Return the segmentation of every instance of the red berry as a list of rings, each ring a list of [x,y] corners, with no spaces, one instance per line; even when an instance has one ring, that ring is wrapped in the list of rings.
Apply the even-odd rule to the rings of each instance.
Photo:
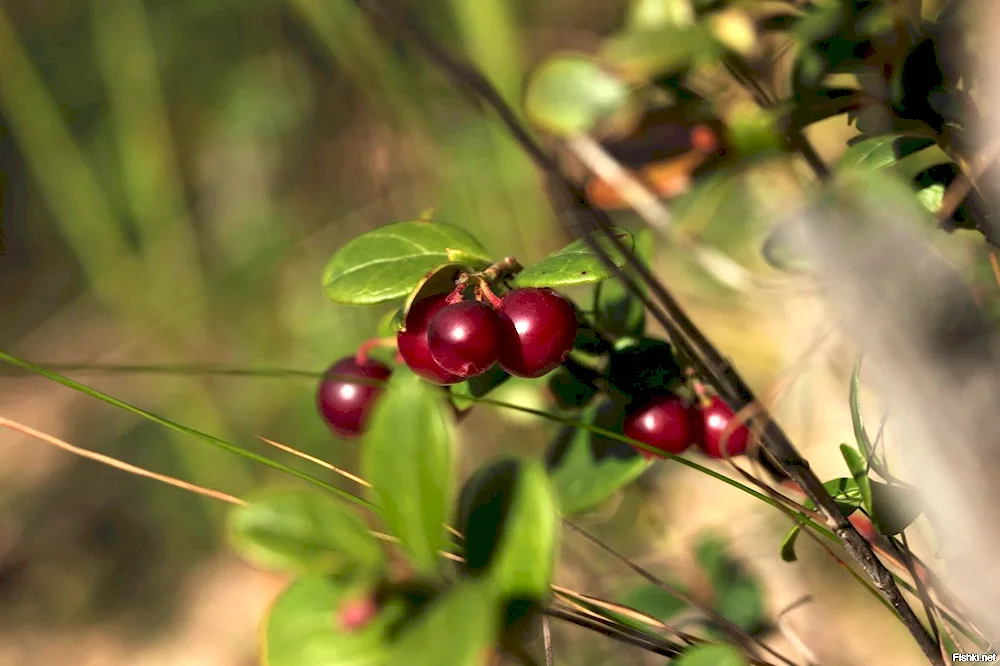
[[[482,374],[497,362],[500,345],[501,318],[494,309],[478,301],[462,301],[444,307],[431,319],[428,331],[428,343],[432,359],[443,369],[464,379]]]
[[[691,410],[676,396],[655,396],[626,415],[624,426],[624,434],[628,437],[663,451],[676,455],[686,450],[692,441],[694,433]],[[652,453],[643,450],[638,451],[647,458],[655,457]]]
[[[570,302],[549,288],[516,288],[505,295],[499,308],[503,326],[499,361],[502,368],[512,375],[528,378],[540,377],[554,370],[566,357],[573,348],[578,326],[575,310]]]
[[[345,601],[338,610],[337,619],[339,627],[343,632],[353,632],[365,626],[378,612],[376,601],[371,595]]]
[[[353,383],[346,379],[336,376],[352,376],[374,380],[387,380],[391,374],[390,368],[376,361],[370,359],[359,365],[354,357],[347,357],[338,361],[328,369],[319,385],[317,393],[317,405],[324,419],[335,433],[346,438],[356,437],[362,432],[372,406],[383,390],[378,386],[373,383]]]
[[[709,406],[701,408],[702,433],[698,440],[698,445],[707,456],[714,458],[723,458],[722,448],[723,442],[723,435],[727,428],[735,419],[733,411],[717,396],[713,396]],[[749,440],[749,430],[742,424],[735,427],[726,439],[726,451],[729,456],[739,456],[746,452]]]
[[[403,361],[414,373],[428,381],[441,385],[454,384],[462,381],[462,377],[446,371],[432,358],[428,342],[428,327],[432,318],[447,305],[448,294],[441,294],[422,299],[412,304],[404,322],[404,330],[397,334],[398,349]]]

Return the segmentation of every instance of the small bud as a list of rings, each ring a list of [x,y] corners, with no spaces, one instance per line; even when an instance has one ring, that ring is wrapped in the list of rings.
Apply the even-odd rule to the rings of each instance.
[[[341,604],[337,614],[337,624],[342,631],[352,632],[362,628],[376,615],[378,610],[374,597],[370,595],[347,600]]]

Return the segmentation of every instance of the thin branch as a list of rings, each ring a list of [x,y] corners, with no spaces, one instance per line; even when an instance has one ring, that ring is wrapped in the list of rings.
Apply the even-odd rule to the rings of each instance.
[[[550,621],[550,617],[547,615],[543,615],[542,620],[543,642],[545,662],[546,666],[554,666],[554,661],[552,641]]]

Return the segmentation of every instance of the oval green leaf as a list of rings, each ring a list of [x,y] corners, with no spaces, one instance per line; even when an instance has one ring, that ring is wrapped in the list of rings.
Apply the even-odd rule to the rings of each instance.
[[[298,578],[282,592],[270,609],[265,620],[261,661],[266,666],[382,666],[393,662],[386,661],[389,651],[386,639],[386,627],[393,614],[384,611],[366,626],[356,632],[346,633],[337,628],[336,616],[339,605],[353,590],[348,584],[325,576],[305,575]]]
[[[568,136],[589,131],[601,120],[623,107],[629,101],[630,91],[626,84],[602,68],[594,61],[583,56],[568,54],[550,58],[533,73],[527,85],[524,101],[525,112],[530,121],[544,131],[563,136]]]
[[[676,666],[749,666],[747,659],[739,650],[732,646],[723,644],[701,644],[689,648],[677,659],[672,663]]]
[[[563,515],[576,515],[592,510],[610,498],[622,488],[635,480],[652,464],[626,443],[591,433],[584,429],[567,428],[553,443],[547,455],[549,472]],[[583,422],[612,431],[619,429],[624,416],[624,410],[613,402],[605,401],[590,406],[583,413]]]
[[[862,140],[847,148],[837,164],[838,168],[849,168],[862,167],[879,170],[891,167],[904,158],[926,149],[933,145],[933,141],[926,138],[906,135],[890,134]]]
[[[498,624],[497,620],[498,604],[490,586],[482,582],[464,581],[433,603],[421,617],[403,631],[395,643],[387,664],[405,664],[409,666],[485,666],[490,656],[490,651],[497,638]]]
[[[329,300],[336,303],[353,305],[369,305],[404,298],[433,269],[447,263],[457,263],[476,269],[486,268],[491,262],[488,252],[470,233],[458,226],[425,220],[399,222],[379,227],[354,238],[339,249],[326,265],[323,274],[324,291]]]
[[[353,508],[322,493],[304,489],[270,489],[255,495],[246,506],[237,507],[228,514],[227,533],[232,546],[250,563],[266,569],[336,574],[349,570],[379,571],[384,565],[383,550]]]
[[[555,495],[548,476],[540,463],[527,460],[501,459],[482,468],[472,475],[463,488],[460,501],[458,525],[465,538],[465,561],[463,570],[473,577],[486,575],[503,600],[540,601],[548,595],[553,571],[559,522]]]
[[[439,568],[439,552],[446,544],[443,523],[450,512],[453,477],[453,430],[445,404],[445,394],[437,387],[423,381],[403,365],[394,371],[383,395],[375,407],[362,443],[361,463],[363,475],[373,486],[369,491],[383,521],[392,533],[401,540],[402,547],[419,571],[432,574]]]
[[[516,286],[527,287],[556,287],[599,282],[612,277],[612,273],[589,247],[584,239],[580,239],[525,269],[515,279]],[[615,248],[608,238],[599,238],[598,242],[617,267],[624,266],[627,258]],[[630,254],[634,251],[634,239],[630,233],[622,229],[615,229],[615,235]]]

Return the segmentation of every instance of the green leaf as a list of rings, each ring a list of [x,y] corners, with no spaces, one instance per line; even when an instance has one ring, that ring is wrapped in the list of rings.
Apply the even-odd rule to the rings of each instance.
[[[416,568],[425,573],[437,572],[439,564],[438,553],[446,544],[443,523],[450,512],[453,477],[453,431],[445,405],[445,397],[440,388],[423,381],[403,365],[394,371],[382,397],[375,406],[367,432],[363,435],[361,461],[363,475],[372,485],[371,493],[383,521],[394,535],[401,540],[403,549],[411,558]]]
[[[846,463],[859,490],[862,504],[870,515],[873,511],[872,492],[868,471],[867,460],[861,456],[858,450],[846,444],[841,444],[840,449]]]
[[[557,287],[598,282],[612,277],[612,273],[590,249],[585,240],[581,239],[568,245],[559,251],[524,269],[515,279],[516,285],[522,287]],[[615,265],[621,268],[625,263],[627,258],[614,247],[609,239],[601,237],[598,241]],[[615,229],[615,236],[622,242],[629,253],[634,252],[634,239],[630,233],[622,229]]]
[[[658,28],[625,32],[606,42],[600,53],[602,60],[611,64],[629,80],[651,80],[668,74],[677,73],[697,65],[712,63],[724,54],[724,48],[711,32],[699,24],[665,26]]]
[[[715,610],[732,623],[749,632],[756,632],[767,625],[767,616],[763,602],[763,592],[757,579],[737,560],[730,555],[725,543],[716,535],[709,533],[702,536],[696,545],[696,556],[699,563],[708,575],[715,591]]]
[[[849,147],[844,153],[837,164],[837,168],[847,168],[864,167],[878,170],[891,167],[904,158],[932,146],[934,142],[930,139],[913,136],[891,134],[872,138],[861,141]]]
[[[549,470],[563,515],[574,515],[590,511],[613,496],[618,490],[635,480],[652,464],[625,443],[596,435],[585,429],[567,428],[553,443],[547,455]],[[582,421],[612,431],[619,430],[624,416],[624,408],[610,401],[602,401],[588,408],[582,413]]]
[[[737,648],[724,644],[699,644],[686,649],[681,656],[673,661],[674,666],[749,666],[747,659]]]
[[[836,478],[822,484],[844,516],[848,517],[862,505],[862,493],[853,478]],[[817,508],[811,500],[806,500],[803,505],[811,509]]]
[[[388,224],[357,236],[339,249],[324,268],[323,283],[325,294],[332,302],[353,305],[370,305],[402,298],[408,295],[427,274],[443,264],[454,263],[477,269],[486,268],[490,263],[489,254],[473,236],[460,227],[449,224],[424,220],[416,220]]]
[[[548,595],[553,571],[559,522],[555,496],[549,478],[541,464],[534,461],[511,459],[501,459],[481,468],[466,483],[461,494],[458,527],[465,537],[465,562],[462,569],[473,577],[488,575],[493,587],[503,600],[540,601]]]
[[[645,332],[646,322],[645,305],[637,298],[618,280],[609,280],[598,283],[594,291],[593,307],[596,324],[605,331],[617,336],[640,336]],[[643,229],[635,235],[635,255],[647,264],[650,260],[653,249],[653,237],[650,229]],[[640,287],[645,291],[644,286]]]
[[[253,565],[264,568],[338,575],[350,569],[376,572],[384,566],[382,549],[353,508],[319,492],[303,489],[271,489],[259,493],[249,499],[249,504],[235,508],[228,514],[227,533],[234,548]]]
[[[619,601],[624,605],[653,617],[663,622],[667,622],[674,616],[687,608],[687,604],[665,590],[655,585],[650,584],[637,587],[621,597]]]
[[[562,55],[548,59],[532,75],[528,83],[524,100],[525,113],[529,120],[543,130],[559,135],[567,136],[590,131],[596,124],[628,103],[630,95],[629,87],[621,80],[602,68],[599,64],[586,57],[578,55]]]
[[[497,639],[497,603],[489,584],[465,580],[431,605],[424,615],[401,633],[386,664],[404,664],[410,666],[484,666],[487,654]]]
[[[862,355],[857,354],[855,361],[850,382],[850,408],[854,434],[858,448],[867,466],[867,462],[872,456],[873,447],[865,428],[862,414],[860,393],[861,389],[861,379]]]
[[[352,502],[364,506],[369,506],[367,501],[304,472],[272,460],[214,436],[183,425],[152,413],[61,375],[0,351],[0,360],[9,364],[37,374],[50,380],[160,425],[200,440],[215,447],[253,461],[289,475],[299,478]]]
[[[433,268],[416,284],[406,298],[400,316],[403,323],[413,303],[430,297],[453,291],[456,286],[456,281],[463,270],[463,265],[450,262]]]
[[[891,485],[873,481],[871,487],[873,506],[873,521],[879,532],[885,535],[892,536],[902,532],[917,519],[924,509],[923,498],[917,489],[895,484]]]
[[[801,525],[796,525],[788,532],[782,542],[780,549],[780,555],[782,560],[786,562],[793,562],[797,561],[797,556],[795,550],[795,545],[802,530]]]
[[[379,337],[395,337],[402,328],[404,319],[404,314],[402,309],[395,309],[387,312],[380,320],[377,326],[377,333]]]
[[[560,408],[565,409],[575,409],[583,407],[590,403],[598,393],[598,389],[593,383],[578,376],[564,366],[560,366],[550,376],[548,380],[549,389]]]
[[[265,620],[262,661],[265,666],[383,666],[389,653],[386,638],[386,626],[393,617],[393,613],[384,611],[365,627],[350,633],[339,630],[336,621],[336,613],[341,603],[350,596],[353,588],[346,583],[329,577],[307,574],[298,578],[282,592],[270,609]]]

